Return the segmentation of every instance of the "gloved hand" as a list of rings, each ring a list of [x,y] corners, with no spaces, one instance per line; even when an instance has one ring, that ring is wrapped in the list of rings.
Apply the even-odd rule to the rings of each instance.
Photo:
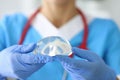
[[[75,59],[70,58],[66,56],[56,56],[53,58],[57,61],[60,61],[65,69],[71,76],[73,80],[116,80],[116,76],[113,70],[110,69],[104,62],[100,57],[93,53],[89,51],[80,49],[78,48],[73,48],[73,51],[74,55],[78,56],[78,57],[82,58],[81,60]]]
[[[33,54],[32,52],[34,49],[36,45],[37,44],[31,44],[27,45],[16,45],[8,48],[0,52],[0,75],[8,77],[23,79],[25,79],[31,75],[33,73],[39,69],[46,63],[52,61],[52,58],[48,56],[44,56],[39,54]]]
[[[0,80],[6,80],[6,78],[0,75]]]

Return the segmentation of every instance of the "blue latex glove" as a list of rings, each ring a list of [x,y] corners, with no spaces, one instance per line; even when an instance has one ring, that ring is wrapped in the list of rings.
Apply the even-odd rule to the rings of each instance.
[[[6,80],[6,78],[0,75],[0,80]]]
[[[73,48],[73,51],[75,55],[83,59],[79,60],[77,59],[73,59],[66,56],[55,56],[54,59],[61,62],[66,71],[70,74],[73,80],[116,80],[116,76],[113,70],[110,69],[104,62],[100,57],[93,53],[89,51],[80,49],[78,48]]]
[[[31,44],[29,45],[16,45],[8,48],[0,52],[0,75],[8,77],[23,79],[26,79],[28,77],[43,66],[46,63],[52,61],[52,58],[48,56],[44,56],[39,54],[33,54],[32,52],[34,49],[36,45],[37,44]]]

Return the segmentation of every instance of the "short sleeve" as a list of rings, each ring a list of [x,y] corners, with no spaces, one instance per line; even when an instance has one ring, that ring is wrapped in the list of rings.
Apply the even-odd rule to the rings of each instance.
[[[107,39],[106,45],[106,49],[104,57],[106,62],[111,68],[115,70],[117,74],[120,74],[120,33],[117,25],[112,21],[110,21],[110,27],[109,25],[110,28],[109,33]]]
[[[5,33],[6,35],[5,30],[4,25],[5,27],[4,19],[1,19],[0,22],[0,51],[5,48],[5,43],[6,39],[5,41]]]
[[[20,13],[16,13],[14,14],[10,15],[12,14],[8,15],[7,15],[0,20],[0,50],[1,50],[10,46],[15,45],[13,44],[18,44],[19,39],[21,35],[23,28],[27,20],[27,17],[24,15]]]

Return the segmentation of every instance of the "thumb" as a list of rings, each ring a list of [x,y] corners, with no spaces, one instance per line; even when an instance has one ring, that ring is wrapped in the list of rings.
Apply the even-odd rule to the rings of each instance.
[[[87,60],[91,62],[96,62],[97,60],[101,60],[99,56],[96,54],[90,51],[81,49],[74,47],[73,46],[72,50],[75,55],[79,57]]]
[[[27,53],[31,52],[35,49],[36,45],[35,43],[30,43],[32,44],[24,45],[19,45],[13,50],[20,53]]]
[[[45,63],[53,61],[52,58],[52,57],[44,55],[38,54],[34,54],[30,53],[32,54],[17,54],[18,59],[19,57],[19,61],[20,61],[27,64],[36,64]]]

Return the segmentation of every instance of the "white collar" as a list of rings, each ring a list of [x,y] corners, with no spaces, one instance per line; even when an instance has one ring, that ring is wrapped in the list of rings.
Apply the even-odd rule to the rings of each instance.
[[[84,26],[83,28],[83,23],[80,15],[78,15],[73,18],[65,24],[62,26],[60,27],[62,28],[57,29],[44,15],[40,14],[38,14],[32,24],[34,28],[35,28],[38,33],[44,37],[51,36],[59,36],[63,37],[68,40],[72,39],[74,36],[82,30],[83,30]]]

